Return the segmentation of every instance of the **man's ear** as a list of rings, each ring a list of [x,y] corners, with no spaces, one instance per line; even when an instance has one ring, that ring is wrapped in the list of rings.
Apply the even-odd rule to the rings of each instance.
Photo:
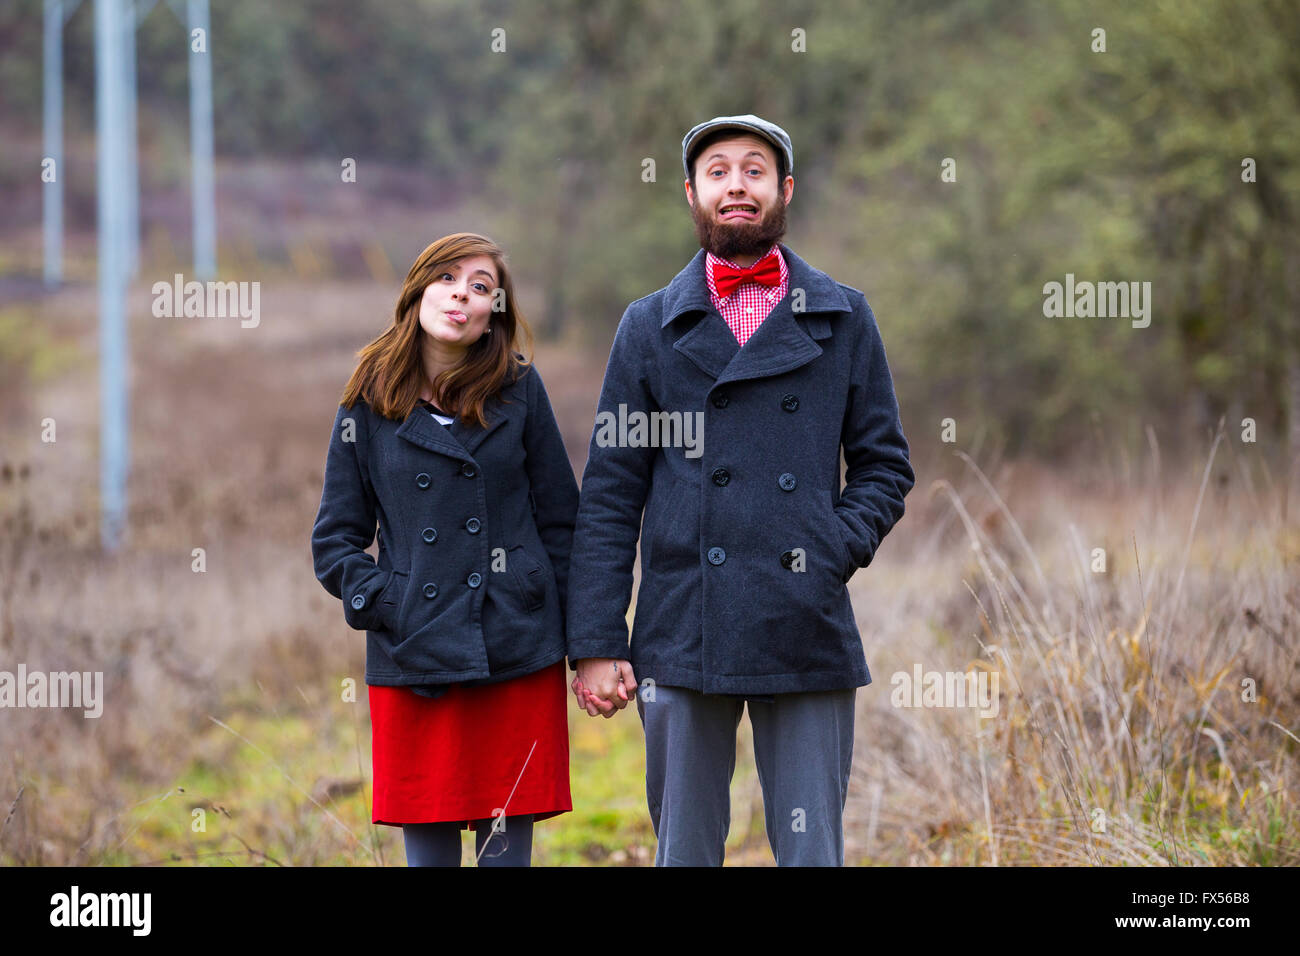
[[[688,205],[693,205],[694,201],[692,195],[692,188],[690,180],[684,180],[685,189]]]

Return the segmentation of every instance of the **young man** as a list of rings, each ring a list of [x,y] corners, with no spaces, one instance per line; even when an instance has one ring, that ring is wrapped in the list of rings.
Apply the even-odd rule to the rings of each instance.
[[[863,294],[811,267],[780,242],[793,189],[791,142],[785,130],[753,115],[718,117],[693,128],[683,140],[684,186],[702,249],[668,286],[629,305],[618,327],[607,367],[582,486],[571,561],[567,639],[579,707],[610,717],[636,694],[646,742],[648,804],[658,842],[656,865],[721,865],[730,818],[729,790],[739,719],[748,706],[770,842],[778,865],[843,865],[842,819],[851,771],[856,688],[871,682],[846,585],[904,513],[904,498],[915,483],[881,336]],[[629,652],[626,619],[638,536],[642,571]],[[841,488],[841,447],[848,470]]]

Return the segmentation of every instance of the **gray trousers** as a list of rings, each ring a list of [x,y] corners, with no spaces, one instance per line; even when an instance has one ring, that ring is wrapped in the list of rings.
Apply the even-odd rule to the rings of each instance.
[[[651,701],[643,700],[644,690],[635,697],[645,734],[647,802],[658,843],[655,865],[721,866],[730,822],[730,783],[735,768],[736,734],[743,709],[748,705],[758,774],[763,794],[768,839],[778,866],[843,866],[843,817],[852,763],[856,688],[821,692],[775,694],[770,703],[658,685]]]

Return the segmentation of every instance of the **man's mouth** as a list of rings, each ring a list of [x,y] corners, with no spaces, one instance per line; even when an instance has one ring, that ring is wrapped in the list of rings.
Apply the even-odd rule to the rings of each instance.
[[[719,212],[720,218],[724,220],[737,219],[752,220],[757,218],[757,208],[751,204],[740,203],[738,204],[729,204],[721,208]]]

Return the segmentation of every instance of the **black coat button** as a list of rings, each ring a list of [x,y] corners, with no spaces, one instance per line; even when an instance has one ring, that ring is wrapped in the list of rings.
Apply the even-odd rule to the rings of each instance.
[[[477,469],[473,463],[466,462],[462,464],[461,473],[468,478],[474,478],[477,473]]]
[[[793,394],[786,394],[782,397],[781,404],[783,409],[788,412],[792,412],[796,411],[799,405],[799,400],[797,396]]]
[[[721,565],[726,559],[725,551],[720,547],[711,547],[707,553],[709,562],[714,565]]]
[[[788,492],[793,490],[796,486],[796,480],[794,475],[788,472],[780,475],[778,481],[779,485],[781,489]]]
[[[471,588],[478,588],[481,583],[481,575],[477,572],[473,572],[468,576],[467,583]]]
[[[784,568],[789,569],[793,566],[795,556],[793,550],[785,550],[780,557],[780,563]]]
[[[727,407],[729,400],[728,396],[724,393],[716,393],[712,399],[713,405],[717,408],[721,409]]]
[[[366,600],[364,595],[358,594],[351,599],[351,605],[353,609],[360,610],[365,606]]]
[[[435,583],[426,583],[423,587],[423,592],[426,598],[432,599],[436,597],[439,589]]]
[[[437,533],[436,529],[429,527],[422,530],[422,537],[425,542],[430,543],[434,543],[437,538]]]
[[[426,473],[419,473],[416,477],[416,483],[419,488],[426,489],[431,485],[431,477]]]
[[[727,469],[719,467],[712,472],[712,479],[715,484],[719,486],[724,486],[730,481],[730,475]]]
[[[480,520],[476,517],[470,517],[465,524],[467,531],[472,534],[477,534],[480,530],[481,525]]]

